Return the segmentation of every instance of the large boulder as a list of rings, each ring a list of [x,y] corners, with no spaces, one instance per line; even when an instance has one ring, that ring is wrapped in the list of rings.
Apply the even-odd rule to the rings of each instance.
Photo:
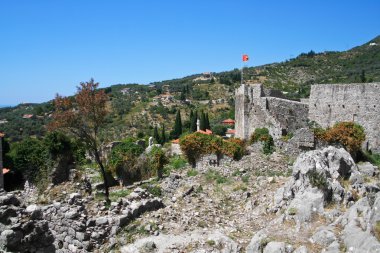
[[[341,147],[340,149],[330,146],[329,147],[319,150],[310,151],[302,154],[298,157],[293,167],[292,178],[283,188],[278,189],[274,197],[276,207],[279,207],[286,205],[299,195],[305,194],[305,192],[314,192],[310,190],[314,188],[323,194],[323,202],[335,201],[339,203],[344,200],[346,192],[339,182],[341,180],[348,180],[352,174],[358,173],[356,165],[349,153]]]

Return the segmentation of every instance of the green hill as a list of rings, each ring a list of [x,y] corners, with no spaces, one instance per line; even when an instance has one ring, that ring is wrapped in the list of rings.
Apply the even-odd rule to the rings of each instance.
[[[240,85],[240,69],[218,73],[196,74],[182,78],[152,83],[148,85],[130,84],[117,84],[104,89],[111,98],[108,105],[110,113],[108,118],[107,133],[103,140],[109,141],[134,136],[147,136],[153,134],[153,127],[165,125],[168,132],[173,128],[176,110],[181,110],[182,118],[185,128],[189,125],[188,116],[191,110],[206,110],[209,114],[212,125],[218,124],[222,119],[234,117],[234,89]],[[314,52],[302,53],[298,57],[283,62],[248,68],[244,68],[244,77],[251,82],[261,82],[266,86],[284,91],[289,98],[297,99],[308,96],[311,85],[315,83],[329,83],[376,82],[380,82],[380,35],[369,42],[344,52]],[[22,139],[28,136],[42,136],[45,132],[45,124],[49,121],[53,106],[51,101],[40,104],[22,104],[15,107],[0,108],[0,131],[5,132],[10,140],[15,141]],[[27,115],[33,115],[30,119]]]

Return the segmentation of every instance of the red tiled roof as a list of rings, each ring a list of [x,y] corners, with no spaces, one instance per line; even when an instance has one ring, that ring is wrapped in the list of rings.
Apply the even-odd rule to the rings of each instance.
[[[235,124],[235,120],[231,119],[227,119],[221,122],[224,124]]]
[[[33,114],[24,114],[23,117],[25,119],[29,119],[33,117]]]
[[[10,170],[11,169],[3,168],[2,170],[3,174],[5,174],[9,172]]]

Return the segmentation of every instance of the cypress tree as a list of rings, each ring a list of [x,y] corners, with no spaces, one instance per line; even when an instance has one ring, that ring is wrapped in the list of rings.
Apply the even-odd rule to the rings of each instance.
[[[160,143],[161,141],[158,133],[158,129],[157,126],[155,126],[154,131],[153,138],[157,141],[155,142]]]
[[[207,112],[205,115],[205,128],[207,129],[211,129],[210,126],[209,117]]]
[[[196,132],[197,130],[197,124],[196,126],[197,118],[198,118],[197,111],[194,111],[193,116],[191,119],[190,131],[192,132]]]
[[[181,119],[180,110],[178,110],[176,116],[175,124],[174,129],[174,137],[177,138],[182,134],[182,123]]]
[[[192,125],[194,114],[192,110],[191,109],[189,119],[190,125],[190,129],[189,129],[191,133],[192,131]]]
[[[206,122],[205,114],[202,110],[200,118],[200,130],[201,130],[205,131],[206,129],[206,124],[205,126]]]
[[[162,128],[161,139],[161,144],[163,145],[166,141],[167,140],[166,137],[165,130],[165,126],[164,124]]]

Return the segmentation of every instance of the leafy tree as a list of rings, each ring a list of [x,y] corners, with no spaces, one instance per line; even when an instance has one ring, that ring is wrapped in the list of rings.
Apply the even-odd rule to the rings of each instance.
[[[52,121],[49,125],[49,130],[63,130],[77,137],[83,144],[87,150],[93,155],[102,175],[104,183],[106,201],[110,203],[109,196],[109,191],[110,179],[104,166],[100,153],[100,147],[101,145],[99,137],[106,122],[107,111],[106,104],[108,97],[104,91],[105,90],[97,90],[99,84],[90,79],[88,82],[81,82],[79,87],[77,89],[77,93],[73,101],[68,98],[57,95],[54,101],[55,111],[53,112]]]
[[[14,144],[11,151],[10,155],[12,159],[14,168],[19,171],[23,174],[25,179],[32,180],[30,181],[35,182],[38,172],[43,169],[47,168],[47,161],[49,160],[49,156],[48,151],[46,147],[42,141],[34,138],[27,138],[20,142]]]

